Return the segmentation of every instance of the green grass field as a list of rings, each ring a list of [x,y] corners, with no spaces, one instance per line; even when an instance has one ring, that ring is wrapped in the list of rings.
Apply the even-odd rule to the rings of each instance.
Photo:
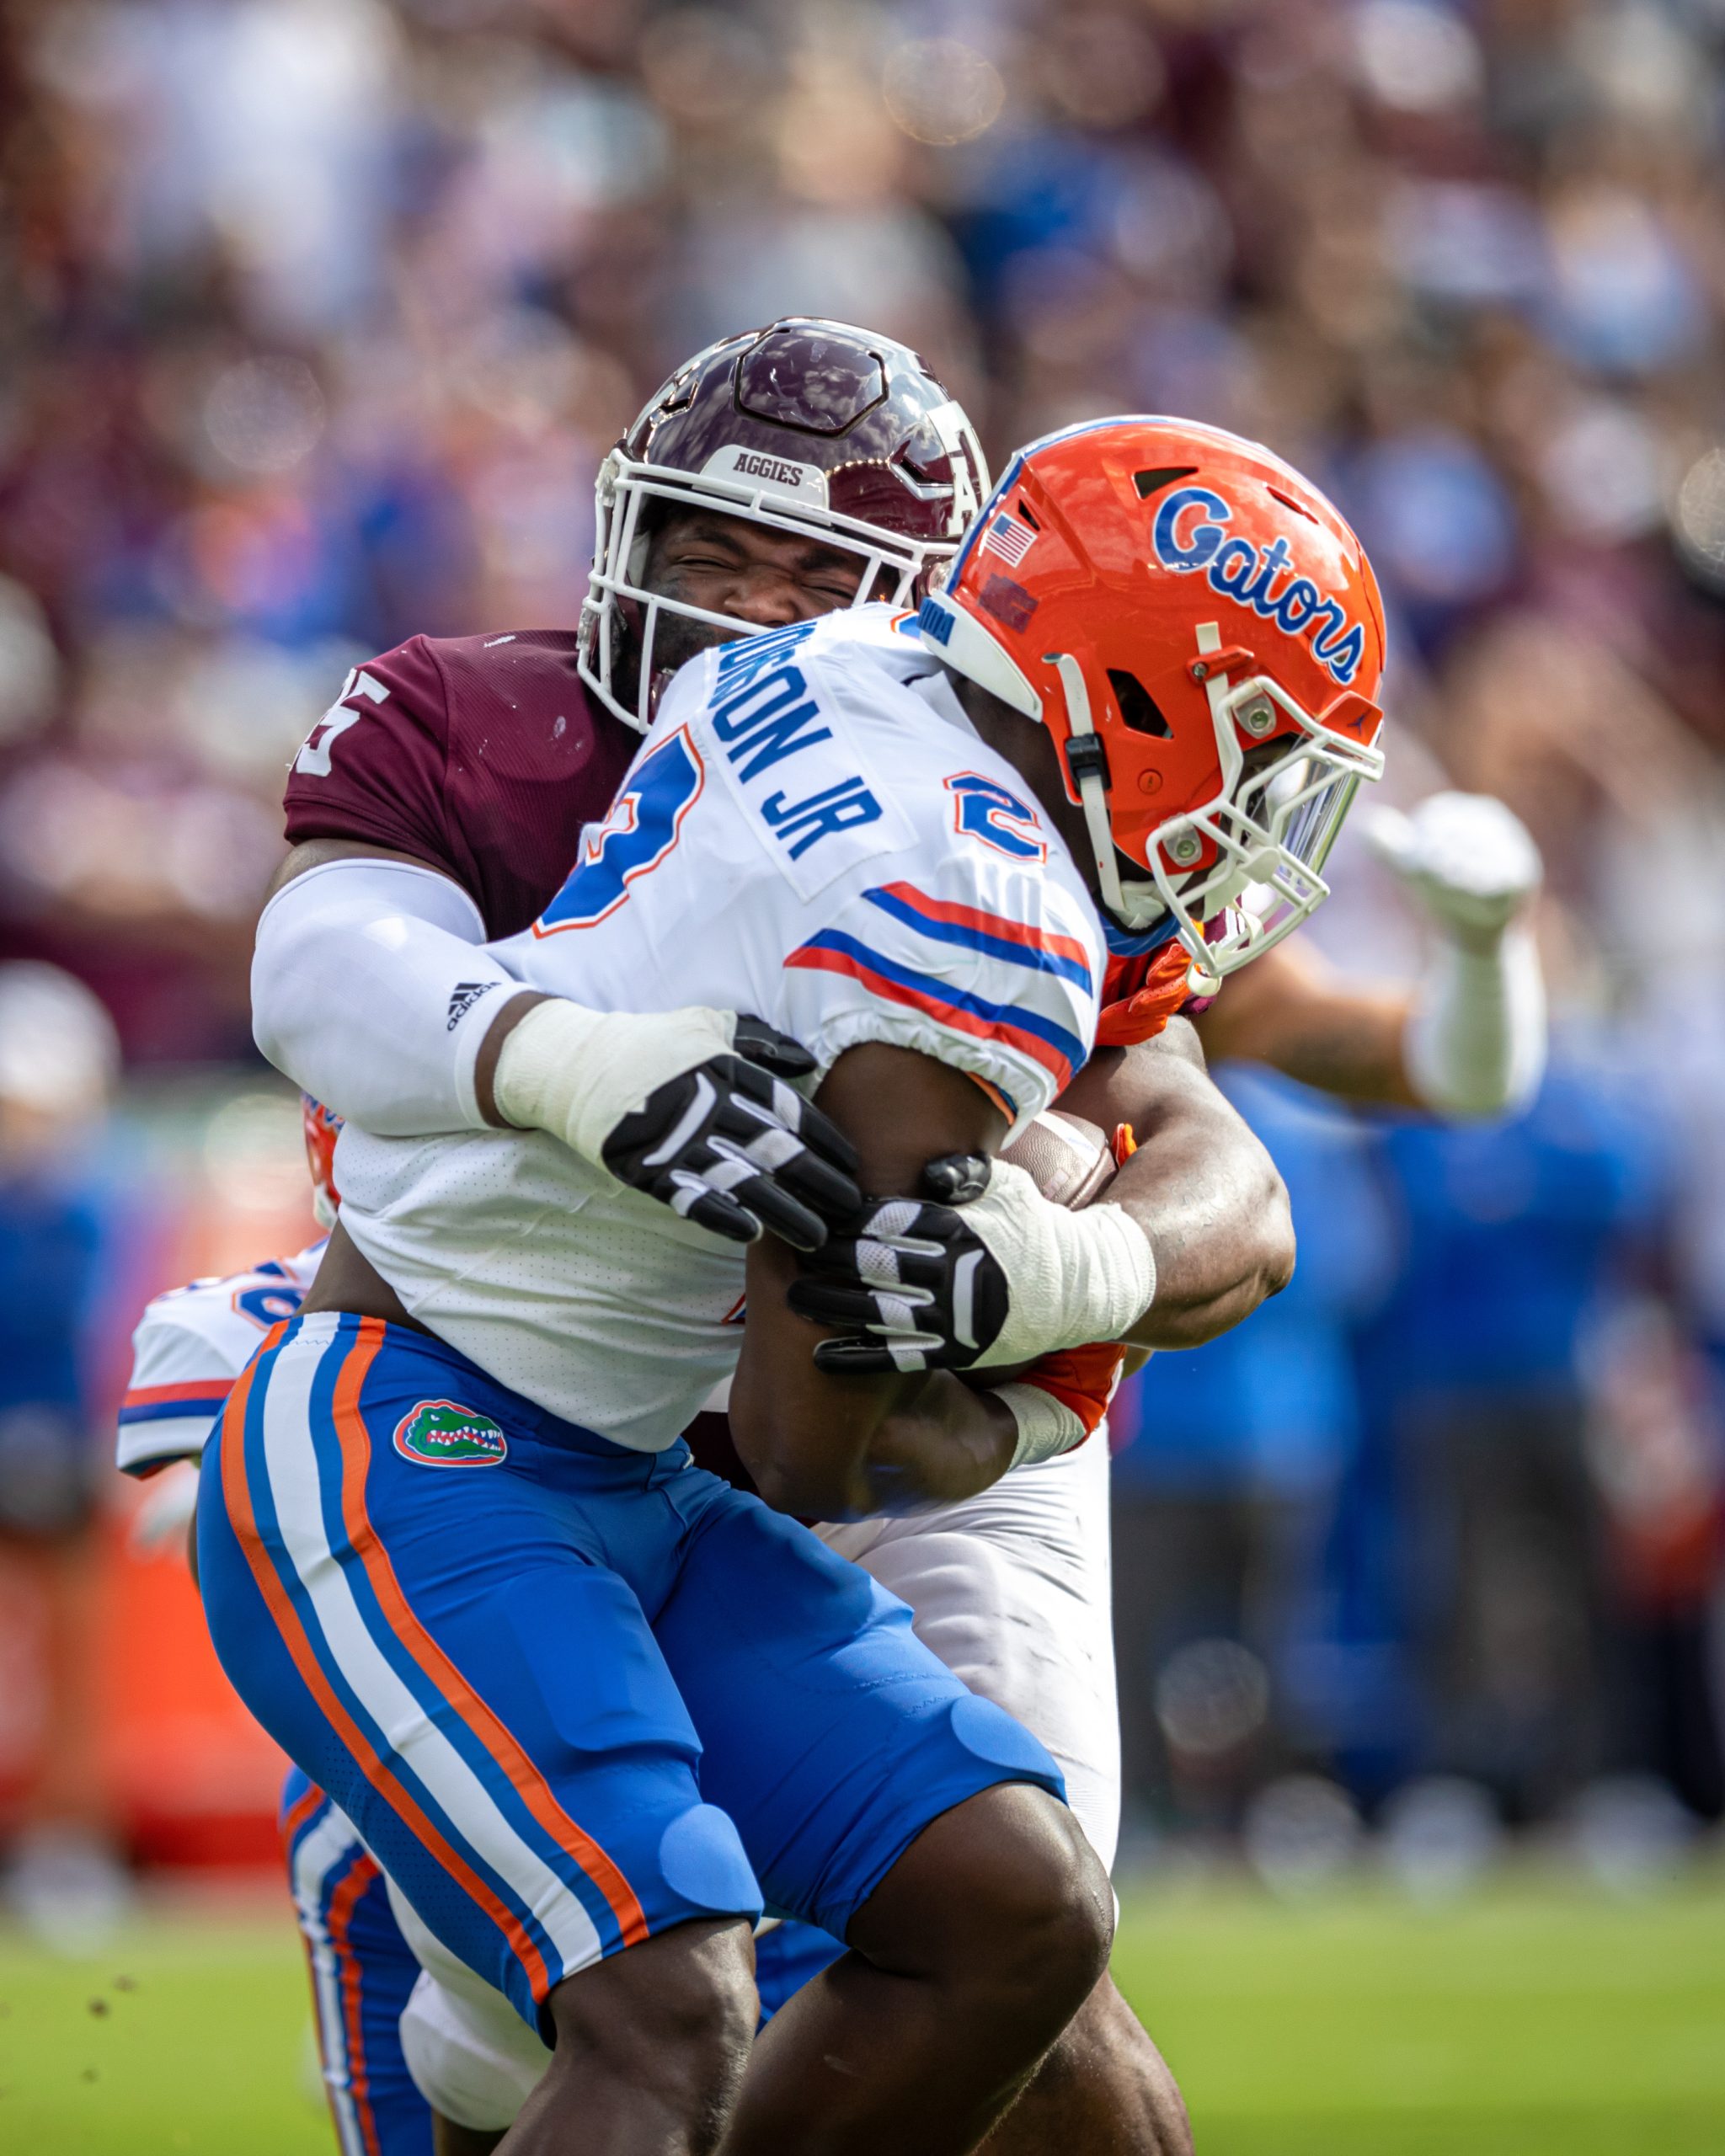
[[[1579,1886],[1523,1876],[1455,1908],[1426,1914],[1365,1890],[1306,1909],[1279,1908],[1242,1887],[1135,1897],[1123,1926],[1117,1972],[1183,2077],[1204,2156],[1705,2156],[1725,2150],[1725,1879],[1693,1879],[1655,1903],[1621,1906]],[[279,1919],[161,1917],[88,1964],[51,1961],[0,1931],[0,2148],[8,2156],[327,2156],[334,2142],[306,2087],[306,1986],[286,1912]]]

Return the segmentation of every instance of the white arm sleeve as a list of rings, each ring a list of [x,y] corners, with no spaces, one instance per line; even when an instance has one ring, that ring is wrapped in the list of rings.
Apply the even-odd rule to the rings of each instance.
[[[1512,1113],[1526,1106],[1538,1088],[1546,1057],[1546,1017],[1542,974],[1532,937],[1524,926],[1514,926],[1485,948],[1471,948],[1445,937],[1439,938],[1407,1022],[1403,1053],[1409,1081],[1423,1102],[1437,1113],[1461,1118]]]
[[[1429,797],[1408,817],[1391,809],[1378,809],[1366,821],[1367,841],[1398,877],[1439,931],[1433,957],[1419,985],[1404,1036],[1404,1060],[1410,1082],[1427,1107],[1453,1117],[1487,1117],[1515,1112],[1530,1102],[1543,1074],[1546,1051],[1546,1002],[1541,968],[1533,937],[1519,920],[1541,880],[1541,858],[1528,830],[1502,802],[1489,797],[1446,791]]]
[[[404,862],[363,858],[326,862],[293,879],[269,902],[259,922],[252,974],[254,1037],[271,1064],[334,1112],[382,1136],[414,1136],[486,1127],[474,1093],[474,1065],[493,1014],[518,983],[483,946],[486,931],[478,906],[457,884],[433,870]]]

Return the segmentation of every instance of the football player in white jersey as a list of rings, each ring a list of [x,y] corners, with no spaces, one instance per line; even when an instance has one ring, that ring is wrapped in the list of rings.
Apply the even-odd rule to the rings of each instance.
[[[942,1814],[906,1844],[862,1830],[868,1793],[848,1750],[843,1845],[781,1841],[788,1740],[681,1544],[652,1642],[673,1666],[706,1744],[702,1785],[734,1816],[678,1797],[667,1700],[635,1748],[667,1754],[654,1816],[638,1791],[618,1817],[593,1773],[592,1704],[534,1652],[489,1551],[532,1536],[513,1478],[537,1479],[538,1514],[558,1492],[574,1571],[540,1548],[535,1568],[548,1630],[583,1613],[608,1650],[657,1666],[623,1610],[591,1600],[597,1548],[641,1598],[667,1591],[663,1530],[644,1534],[656,1476],[618,1481],[619,1455],[659,1459],[729,1358],[724,1321],[735,1305],[699,1231],[617,1190],[596,1163],[659,1154],[668,1196],[697,1204],[713,1176],[677,1181],[681,1134],[595,1113],[564,1084],[573,1027],[611,997],[638,1007],[650,966],[670,1006],[714,985],[818,1045],[868,1185],[888,1196],[916,1189],[929,1153],[986,1154],[1081,1061],[1094,1029],[1104,947],[1065,836],[1118,921],[1153,937],[1159,915],[1220,970],[1311,910],[1318,862],[1358,777],[1374,769],[1381,625],[1352,536],[1286,467],[1204,431],[1138,423],[1044,445],[1013,472],[1047,588],[995,575],[976,595],[959,582],[924,615],[964,687],[904,638],[904,624],[795,649],[777,637],[704,662],[678,680],[622,799],[535,934],[502,954],[524,977],[560,985],[578,943],[585,1004],[535,1004],[516,1022],[497,1060],[495,1093],[524,1131],[425,1142],[349,1130],[342,1156],[350,1233],[337,1239],[312,1305],[254,1366],[206,1470],[202,1513],[211,1626],[243,1690],[310,1768],[325,1770],[446,1951],[571,2036],[514,2133],[520,2146],[559,2146],[565,2058],[588,2049],[582,2103],[614,2093],[621,2028],[664,2026],[668,1993],[696,2038],[656,2079],[695,2146],[690,2104],[722,2100],[734,1927],[698,1920],[750,1913],[751,1860],[777,1905],[838,1908],[854,1950],[775,2023],[744,2089],[736,2145],[964,2145],[1012,2089],[1014,2048],[1058,2011],[1094,1937],[1072,1920],[1083,1854],[1003,1783],[1053,1785],[1045,1759],[959,1704],[932,1717],[996,1769],[954,1807],[963,1764],[934,1742],[921,1766],[893,1731],[900,1801],[945,1793]],[[750,1261],[752,1293],[732,1420],[741,1450],[779,1502],[830,1515],[873,1508],[884,1495],[964,1497],[1014,1465],[1053,1456],[1074,1436],[1034,1383],[973,1390],[928,1371],[928,1352],[896,1340],[884,1380],[818,1371],[777,1290],[783,1267],[766,1245]],[[1155,1299],[1150,1245],[1122,1208],[1068,1217],[999,1171],[969,1214],[970,1291],[937,1316],[959,1344],[1017,1363],[1044,1350],[1130,1332]],[[795,1593],[756,1550],[756,1588],[819,1668],[821,1609],[842,1592]],[[1200,691],[1208,751],[1188,717],[1135,732],[1112,703],[1135,668],[1177,711],[1186,684]],[[855,1744],[856,1698],[802,1702],[795,1736],[831,1729],[829,1764]],[[739,1513],[697,1485],[682,1526],[759,1536],[764,1514]],[[458,1588],[435,1553],[448,1469],[467,1521]],[[464,1640],[475,1602],[506,1617],[510,1676]],[[1169,451],[1206,472],[1162,541]],[[1002,1932],[998,1881],[955,1875],[1011,1849],[1018,1921]],[[1167,581],[1150,606],[1128,520],[1152,525]],[[728,880],[727,944],[707,954],[697,942],[718,867]],[[1005,1949],[1047,1898],[1038,1984]],[[929,2079],[926,2004],[944,1998],[939,2095]],[[889,1206],[864,1239],[885,1257],[911,1259]],[[878,1988],[881,1967],[932,1955],[921,1987]],[[864,2072],[844,2089],[818,2063],[836,2043]],[[581,1772],[552,1765],[558,1733],[579,1728]],[[1015,1266],[1038,1280],[1034,1309],[999,1291]],[[1227,638],[1250,606],[1262,653]],[[1221,565],[1181,606],[1175,578]],[[1053,654],[1022,644],[1039,606]],[[622,1865],[574,1811],[588,1812],[629,1861]],[[628,1492],[629,1532],[598,1524]]]

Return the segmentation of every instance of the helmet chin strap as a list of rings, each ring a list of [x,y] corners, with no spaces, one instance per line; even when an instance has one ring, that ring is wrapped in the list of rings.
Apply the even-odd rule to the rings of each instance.
[[[1119,873],[1106,804],[1108,769],[1105,746],[1095,728],[1087,687],[1081,666],[1075,655],[1062,653],[1045,654],[1060,675],[1067,708],[1069,733],[1065,749],[1067,767],[1077,787],[1103,904],[1121,921],[1126,919],[1126,899]]]
[[[1134,884],[1134,894],[1141,892],[1151,900],[1151,910],[1146,914],[1142,901],[1129,895],[1121,877],[1107,807],[1108,767],[1105,745],[1095,728],[1087,682],[1079,660],[1071,654],[1049,654],[1045,659],[1057,669],[1065,700],[1070,728],[1065,750],[1068,768],[1077,787],[1103,905],[1123,926],[1134,930],[1149,927],[1167,911],[1152,885]]]

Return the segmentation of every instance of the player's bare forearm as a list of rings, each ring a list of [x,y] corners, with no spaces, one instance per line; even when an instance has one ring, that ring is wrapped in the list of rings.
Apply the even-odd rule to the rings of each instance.
[[[1060,1103],[1110,1129],[1130,1123],[1139,1147],[1108,1187],[1107,1198],[1124,1207],[1151,1241],[1156,1265],[1156,1291],[1150,1309],[1125,1337],[1135,1346],[1159,1348],[1194,1348],[1236,1324],[1292,1278],[1295,1241],[1285,1187],[1266,1150],[1204,1073],[1189,1027],[1177,1020],[1161,1039],[1133,1049],[1100,1050]]]
[[[1312,1087],[1362,1103],[1419,1106],[1404,1060],[1404,1043],[1412,999],[1407,990],[1353,985],[1333,972],[1317,954],[1292,942],[1279,945],[1233,976],[1212,1008],[1195,1022],[1206,1052],[1213,1058],[1236,1058],[1263,1062]]]
[[[1012,1415],[999,1401],[943,1371],[864,1377],[829,1375],[814,1368],[810,1352],[821,1331],[788,1310],[784,1293],[797,1273],[794,1257],[770,1238],[750,1249],[745,1334],[729,1408],[734,1442],[765,1497],[776,1508],[811,1518],[841,1518],[910,1502],[952,1502],[989,1486],[1009,1465],[1017,1435]],[[871,1043],[846,1052],[827,1075],[816,1101],[846,1131],[862,1157],[857,1180],[873,1198],[908,1195],[916,1192],[926,1161],[953,1152],[994,1152],[1004,1134],[1003,1121],[978,1086],[947,1066],[909,1051]]]

